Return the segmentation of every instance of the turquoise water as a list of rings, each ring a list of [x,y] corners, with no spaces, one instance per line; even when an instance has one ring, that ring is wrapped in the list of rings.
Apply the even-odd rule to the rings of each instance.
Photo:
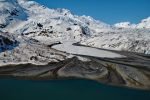
[[[0,100],[150,100],[150,91],[143,91],[131,89],[124,88],[118,87],[109,86],[101,84],[98,83],[94,81],[84,80],[61,80],[41,81],[36,81],[20,80],[4,79],[0,79]]]

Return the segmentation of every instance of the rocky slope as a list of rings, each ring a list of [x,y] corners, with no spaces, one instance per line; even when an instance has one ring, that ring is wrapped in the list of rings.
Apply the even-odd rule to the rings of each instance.
[[[17,40],[13,39],[15,38],[11,36],[10,33],[2,33],[1,31],[0,36],[0,43],[1,41],[0,48],[1,48],[0,55],[0,66],[6,65],[9,64],[28,63],[32,63],[37,65],[37,64],[41,65],[46,64],[49,62],[59,62],[59,61],[67,59],[67,54],[60,52],[49,47],[48,46],[48,45],[43,44],[36,40],[29,38],[23,37],[17,38]],[[19,41],[21,42],[18,42]]]
[[[0,32],[0,52],[2,52],[6,50],[12,49],[20,43],[18,42],[17,42],[13,36],[8,33],[6,33]]]

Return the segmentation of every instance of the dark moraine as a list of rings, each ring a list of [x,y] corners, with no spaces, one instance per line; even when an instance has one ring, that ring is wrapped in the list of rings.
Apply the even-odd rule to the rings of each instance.
[[[0,100],[150,100],[150,91],[146,91],[140,90],[131,89],[120,87],[115,87],[102,84],[98,83],[94,81],[84,80],[76,80],[78,79],[70,80],[59,80],[39,81],[24,80],[4,79],[0,79]]]

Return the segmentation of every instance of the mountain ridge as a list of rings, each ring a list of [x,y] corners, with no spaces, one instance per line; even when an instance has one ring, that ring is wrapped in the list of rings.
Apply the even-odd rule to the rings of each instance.
[[[110,25],[100,21],[96,20],[93,18],[89,16],[79,16],[72,14],[70,10],[64,9],[51,9],[40,4],[34,1],[26,0],[1,0],[0,7],[0,14],[1,12],[0,21],[0,30],[4,32],[13,33],[11,34],[15,35],[16,39],[21,36],[30,38],[35,39],[41,42],[46,44],[50,41],[52,42],[57,41],[70,40],[74,40],[82,44],[94,47],[117,50],[122,50],[134,52],[145,53],[149,55],[150,51],[149,44],[150,38],[148,38],[150,35],[150,29],[149,25],[150,17],[147,18],[142,20],[141,23],[137,24],[132,24],[129,22],[122,22],[114,25]]]

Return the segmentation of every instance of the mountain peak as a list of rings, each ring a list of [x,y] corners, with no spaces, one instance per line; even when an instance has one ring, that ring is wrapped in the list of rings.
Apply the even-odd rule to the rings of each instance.
[[[142,20],[141,21],[141,22],[137,24],[132,24],[129,22],[122,22],[114,24],[115,27],[120,28],[132,28],[143,29],[144,28],[149,29],[150,27],[150,17],[147,18]]]
[[[4,28],[8,25],[9,25],[14,21],[25,20],[27,16],[25,12],[24,11],[24,10],[19,4],[17,0],[0,0],[0,16],[1,14],[0,19],[0,28]]]
[[[150,17],[147,18],[142,20],[141,23],[140,23],[136,26],[139,28],[150,28]]]

